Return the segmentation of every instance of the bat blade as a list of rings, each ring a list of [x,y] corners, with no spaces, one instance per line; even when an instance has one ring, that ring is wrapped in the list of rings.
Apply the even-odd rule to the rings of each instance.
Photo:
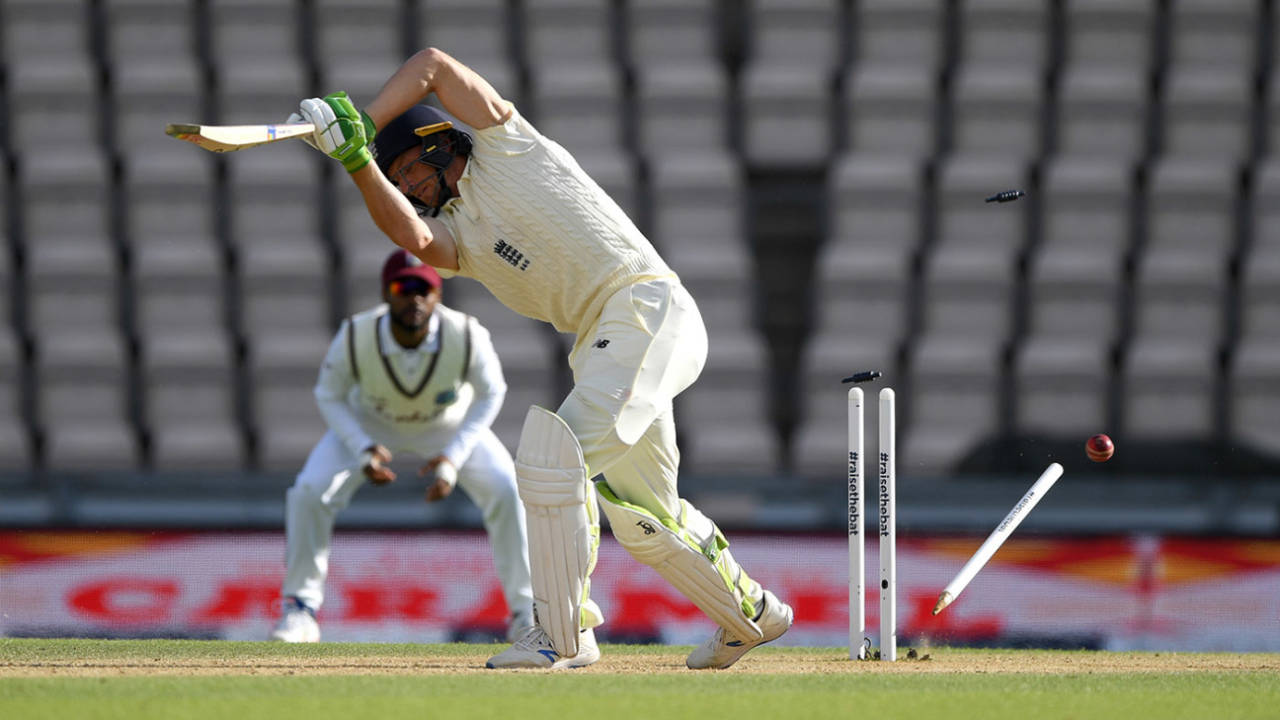
[[[166,135],[190,142],[206,150],[214,152],[229,152],[308,135],[314,132],[314,125],[310,123],[292,123],[253,125],[223,126],[182,123],[171,123],[166,126]]]

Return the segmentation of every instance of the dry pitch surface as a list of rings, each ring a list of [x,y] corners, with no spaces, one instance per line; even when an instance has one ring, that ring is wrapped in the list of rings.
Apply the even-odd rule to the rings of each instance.
[[[0,677],[78,677],[147,676],[464,675],[498,673],[484,668],[484,659],[505,647],[497,645],[383,645],[326,643],[307,647],[254,643],[186,642],[187,652],[169,655],[152,642],[106,641],[92,644],[88,654],[79,642],[63,647],[39,641],[4,640],[0,642]],[[726,674],[809,675],[856,675],[1005,674],[1069,675],[1079,674],[1280,672],[1280,654],[1192,653],[935,649],[920,651],[924,659],[907,659],[904,648],[897,663],[849,660],[842,648],[757,648]],[[611,645],[602,647],[602,660],[593,666],[569,671],[575,674],[691,674],[683,665],[688,648]],[[500,671],[534,673],[544,671]]]
[[[683,668],[688,647],[603,646],[604,659],[592,667],[572,671],[486,670],[482,664],[500,645],[271,644],[267,642],[47,640],[0,639],[0,717],[28,720],[209,720],[304,717],[314,720],[384,720],[403,717],[481,717],[559,720],[570,717],[661,717],[672,720],[745,717],[796,720],[860,717],[871,707],[877,720],[940,718],[950,720],[1132,720],[1136,718],[1274,720],[1280,707],[1280,654],[1119,653],[1080,651],[929,649],[925,658],[892,662],[851,662],[840,648],[758,648],[729,670],[696,672]]]

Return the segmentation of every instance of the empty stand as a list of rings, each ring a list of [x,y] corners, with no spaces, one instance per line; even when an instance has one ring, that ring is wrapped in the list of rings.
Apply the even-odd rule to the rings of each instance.
[[[215,75],[214,107],[218,121],[224,124],[253,124],[282,121],[297,108],[298,101],[314,94],[302,52],[302,37],[306,27],[299,16],[299,5],[293,0],[220,0],[209,5],[211,61]]]
[[[395,69],[401,65],[413,49],[405,47],[409,36],[405,23],[405,4],[395,0],[319,0],[314,5],[315,31],[313,39],[321,93],[344,89],[360,106],[370,101]]]
[[[1147,77],[1143,70],[1136,68],[1116,68],[1086,64],[1072,64],[1066,68],[1061,78],[1054,127],[1056,131],[1055,144],[1057,152],[1070,156],[1091,155],[1123,158],[1135,161],[1144,155],[1147,143]]]
[[[838,3],[828,0],[807,0],[798,3],[779,0],[761,0],[752,4],[748,25],[748,61],[743,73],[743,154],[749,162],[766,166],[823,165],[833,145],[831,122],[831,91],[836,71],[842,63],[840,44],[841,11]]]
[[[895,154],[923,159],[930,156],[934,150],[937,127],[936,77],[932,69],[924,65],[900,64],[868,64],[855,65],[846,79],[843,98],[844,146],[847,152],[870,154]]]
[[[962,0],[957,7],[958,38],[958,58],[961,65],[979,64],[988,66],[1003,65],[1028,66],[1037,70],[1043,69],[1048,59],[1049,43],[1049,17],[1050,3],[1046,0]]]
[[[509,31],[513,22],[510,9],[513,5],[505,0],[425,0],[416,4],[417,16],[416,32],[412,50],[434,46],[447,52],[478,72],[505,98],[520,102],[519,79]]]
[[[1064,35],[1063,40],[1064,58],[1071,67],[1086,67],[1126,74],[1133,72],[1144,73],[1150,69],[1154,50],[1157,3],[1145,2],[1114,2],[1110,0],[1066,0],[1063,4]]]
[[[920,69],[929,74],[937,73],[941,66],[946,45],[945,37],[946,5],[930,0],[859,0],[849,17],[850,31],[850,48],[855,67],[870,66],[885,70],[900,68]]]
[[[1184,66],[1215,68],[1221,73],[1246,73],[1252,70],[1256,57],[1260,4],[1251,0],[1180,0],[1169,5],[1169,63],[1172,68],[1180,69]]]
[[[1223,74],[1217,67],[1181,66],[1174,68],[1167,79],[1164,94],[1164,127],[1162,151],[1173,156],[1193,155],[1244,159],[1251,148],[1252,73]]]

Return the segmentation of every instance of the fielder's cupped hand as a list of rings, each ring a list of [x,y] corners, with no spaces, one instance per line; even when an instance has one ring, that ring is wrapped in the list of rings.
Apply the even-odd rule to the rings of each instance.
[[[362,472],[369,481],[376,485],[384,485],[396,480],[396,474],[386,465],[391,462],[392,456],[388,448],[381,445],[373,445],[365,450],[362,454]]]
[[[321,98],[308,98],[301,102],[299,111],[302,119],[315,125],[314,144],[317,148],[341,162],[349,173],[354,173],[369,164],[373,158],[367,145],[376,133],[375,126],[367,114],[358,110],[344,92],[340,91]]]
[[[433,482],[428,488],[426,494],[426,502],[433,502],[444,499],[450,495],[457,482],[457,469],[445,455],[439,455],[427,462],[419,471],[419,476],[433,478]]]

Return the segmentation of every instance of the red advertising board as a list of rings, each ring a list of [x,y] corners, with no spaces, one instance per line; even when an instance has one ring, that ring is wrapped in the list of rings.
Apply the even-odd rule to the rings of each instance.
[[[1052,645],[1127,649],[1280,651],[1280,541],[1161,538],[1015,538],[1009,541],[952,606],[935,618],[930,612],[941,589],[983,538],[899,538],[898,632],[904,643]],[[284,547],[282,533],[108,532],[0,532],[0,635],[175,636],[265,639],[277,616]],[[432,642],[479,637],[502,628],[506,612],[483,533],[425,532],[338,533],[333,545],[327,600],[319,615],[326,640]],[[797,624],[781,641],[793,645],[838,646],[849,642],[847,547],[844,536],[738,535],[734,540],[735,554],[751,574],[795,607]],[[606,612],[603,639],[699,643],[713,627],[698,611],[651,570],[631,559],[606,533],[593,583],[593,596]],[[876,547],[868,545],[867,628],[873,644],[878,626]]]

